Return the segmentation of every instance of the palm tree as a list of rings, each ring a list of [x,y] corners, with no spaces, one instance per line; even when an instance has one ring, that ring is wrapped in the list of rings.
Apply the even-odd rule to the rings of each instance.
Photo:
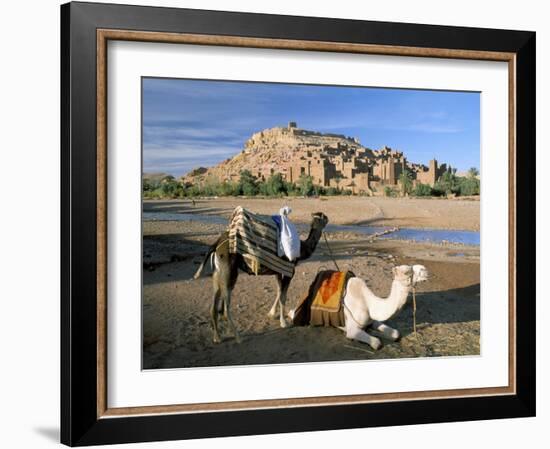
[[[475,167],[471,167],[468,171],[468,177],[471,178],[476,178],[479,174],[479,170]]]

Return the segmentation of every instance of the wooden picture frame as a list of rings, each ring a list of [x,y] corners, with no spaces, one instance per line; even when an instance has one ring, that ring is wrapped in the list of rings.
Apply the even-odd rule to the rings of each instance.
[[[62,206],[61,231],[61,441],[70,446],[239,435],[306,431],[453,421],[535,416],[535,408],[535,33],[530,32],[332,19],[85,3],[69,3],[61,7],[61,119],[61,202]],[[106,293],[107,269],[106,220],[108,193],[106,178],[107,131],[106,124],[106,47],[109,40],[117,40],[352,53],[504,61],[509,65],[509,243],[509,385],[505,387],[459,390],[234,402],[230,403],[189,404],[111,409],[107,407],[106,336]]]

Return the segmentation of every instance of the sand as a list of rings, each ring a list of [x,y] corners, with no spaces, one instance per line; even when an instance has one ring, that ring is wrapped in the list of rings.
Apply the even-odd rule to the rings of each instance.
[[[479,231],[479,199],[452,199],[432,198],[422,199],[416,198],[350,197],[335,196],[331,197],[307,198],[286,197],[279,199],[245,198],[220,198],[196,200],[194,207],[189,200],[153,200],[144,202],[144,211],[167,212],[175,213],[181,212],[205,215],[219,215],[229,217],[235,206],[240,205],[261,214],[275,214],[283,205],[289,205],[293,210],[291,217],[294,222],[309,223],[311,213],[321,211],[325,213],[333,224],[358,224],[376,226],[399,226],[403,227],[449,229]]]
[[[273,276],[251,276],[241,274],[234,290],[232,300],[233,319],[242,336],[242,343],[238,345],[221,322],[223,343],[214,345],[209,318],[212,290],[210,277],[191,280],[207,248],[224,228],[223,224],[209,224],[201,222],[145,221],[144,226],[143,355],[144,369],[347,360],[402,358],[437,356],[479,355],[480,328],[479,247],[447,244],[432,244],[387,240],[370,241],[363,235],[338,232],[329,234],[329,244],[341,269],[350,269],[363,278],[378,295],[387,296],[392,278],[391,269],[394,265],[418,263],[425,265],[431,273],[430,281],[420,286],[417,293],[417,334],[412,334],[412,310],[410,302],[389,324],[399,329],[403,336],[399,342],[384,340],[385,346],[377,352],[364,344],[346,339],[340,330],[333,328],[296,327],[281,329],[278,322],[267,315],[276,294],[276,282]],[[363,223],[450,229],[479,229],[479,201],[361,198],[295,199],[289,204],[294,208],[293,219],[297,222],[308,221],[310,212],[322,209],[335,224]],[[197,202],[194,207],[187,201],[153,201],[145,203],[143,210],[208,214],[227,216],[237,203],[261,213],[272,213],[282,204],[282,200],[256,199],[217,199]],[[287,306],[294,307],[320,269],[334,269],[325,243],[321,242],[312,258],[299,264],[289,290]]]

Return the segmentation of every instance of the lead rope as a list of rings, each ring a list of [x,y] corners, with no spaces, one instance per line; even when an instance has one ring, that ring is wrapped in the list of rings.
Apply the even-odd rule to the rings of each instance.
[[[414,283],[412,288],[413,298],[413,331],[415,335],[416,338],[418,338],[416,326],[416,289]]]
[[[323,231],[323,236],[328,250],[331,258],[338,272],[339,271],[340,271],[339,267],[334,257],[328,242],[325,231],[324,233]]]
[[[416,323],[416,308],[417,310],[416,301],[416,287],[414,282],[412,287],[413,299],[413,333],[418,340],[417,328]],[[323,236],[328,250],[331,258],[337,270],[340,271],[339,267],[334,257],[327,239],[326,235],[323,231]],[[347,310],[354,322],[361,327],[361,325],[357,321],[353,315],[351,311],[343,301],[342,303]]]

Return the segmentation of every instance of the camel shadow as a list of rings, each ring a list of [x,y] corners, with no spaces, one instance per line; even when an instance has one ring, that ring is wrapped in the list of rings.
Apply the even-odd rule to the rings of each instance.
[[[391,254],[386,254],[385,257],[380,255],[378,252],[373,252],[367,249],[368,242],[366,238],[365,240],[345,242],[343,241],[331,242],[330,241],[328,247],[325,241],[319,243],[316,250],[308,260],[308,262],[321,262],[326,261],[331,262],[332,260],[341,261],[351,261],[355,257],[367,256],[375,254],[383,258],[391,258]]]
[[[147,236],[143,238],[142,265],[143,270],[152,273],[158,270],[162,267],[167,267],[162,271],[167,271],[170,275],[166,277],[153,276],[149,275],[143,277],[144,285],[190,279],[203,259],[208,249],[208,245],[200,241],[196,241],[192,239],[184,238],[182,234],[163,234],[150,237]]]
[[[230,214],[234,209],[230,207],[211,207],[208,205],[208,201],[195,200],[195,205],[189,200],[183,200],[179,201],[175,200],[176,201],[149,201],[141,203],[143,212],[175,213],[199,215],[217,215]]]
[[[416,299],[417,307],[416,316],[417,326],[421,328],[427,326],[438,324],[442,324],[465,323],[480,320],[480,283],[468,286],[446,290],[422,292],[416,294]],[[412,300],[410,297],[408,302],[398,315],[387,322],[389,326],[396,328],[400,331],[402,336],[405,337],[413,332],[413,309]]]

